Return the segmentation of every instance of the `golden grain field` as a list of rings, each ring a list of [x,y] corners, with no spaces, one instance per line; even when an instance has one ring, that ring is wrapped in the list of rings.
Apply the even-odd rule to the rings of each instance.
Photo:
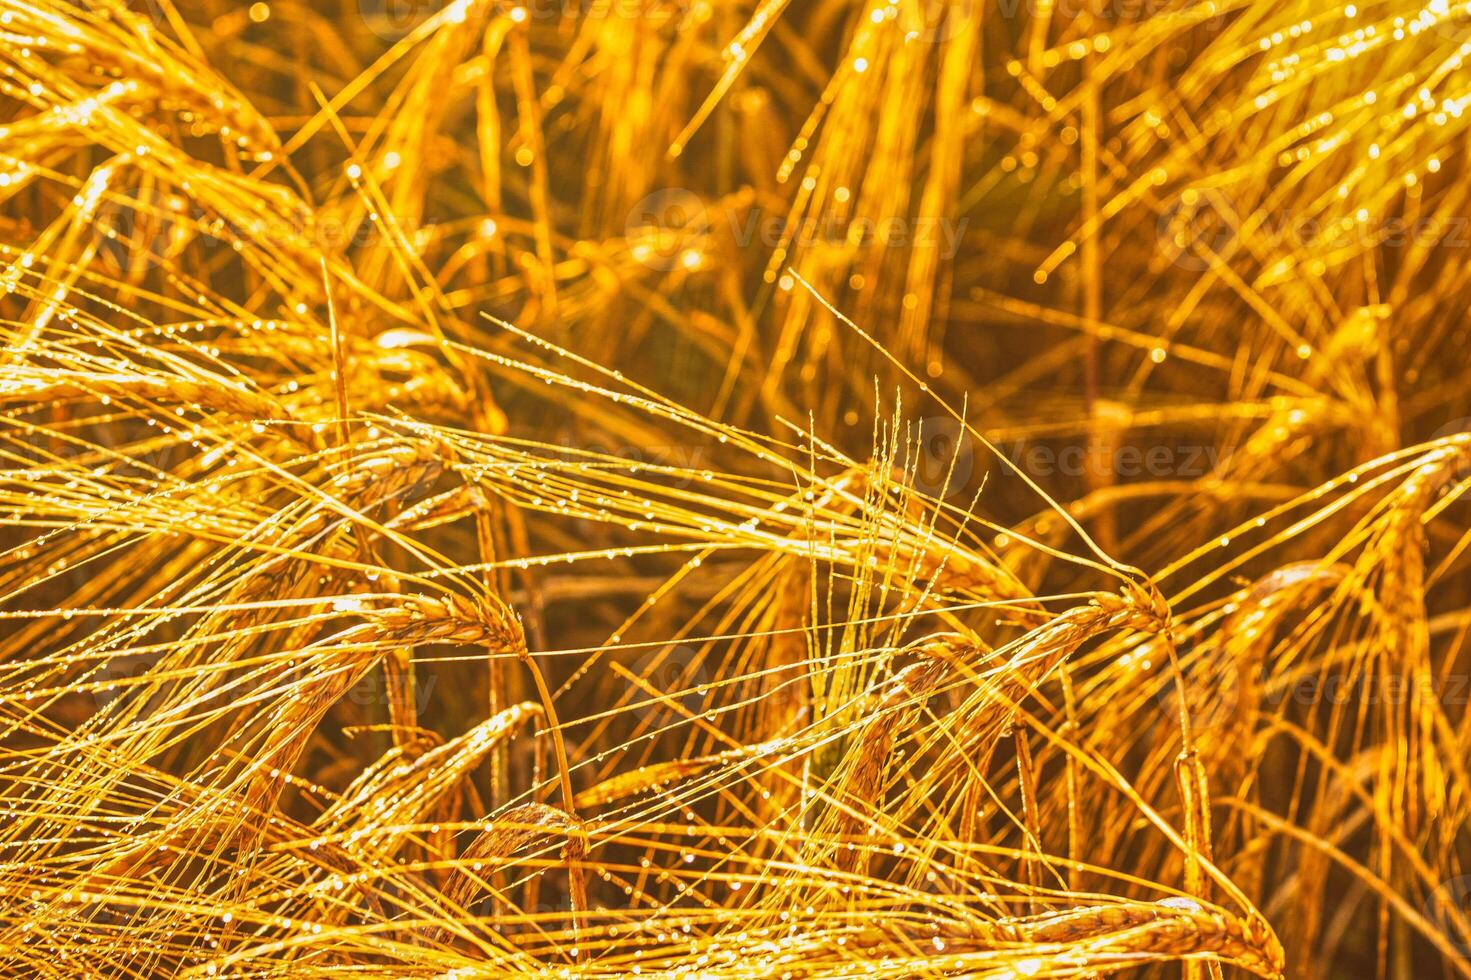
[[[1471,1],[1436,0],[0,0],[0,977],[502,978],[1128,977],[1435,980],[1471,976],[1471,169]]]

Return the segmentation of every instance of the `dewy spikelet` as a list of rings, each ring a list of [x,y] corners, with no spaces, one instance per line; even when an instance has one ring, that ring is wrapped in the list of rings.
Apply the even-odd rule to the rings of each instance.
[[[411,645],[430,643],[449,643],[487,646],[500,652],[523,653],[526,648],[524,634],[519,620],[509,608],[495,598],[470,599],[456,594],[447,593],[439,596],[408,594],[393,597],[389,605],[363,611],[374,627],[378,639],[384,642]]]

